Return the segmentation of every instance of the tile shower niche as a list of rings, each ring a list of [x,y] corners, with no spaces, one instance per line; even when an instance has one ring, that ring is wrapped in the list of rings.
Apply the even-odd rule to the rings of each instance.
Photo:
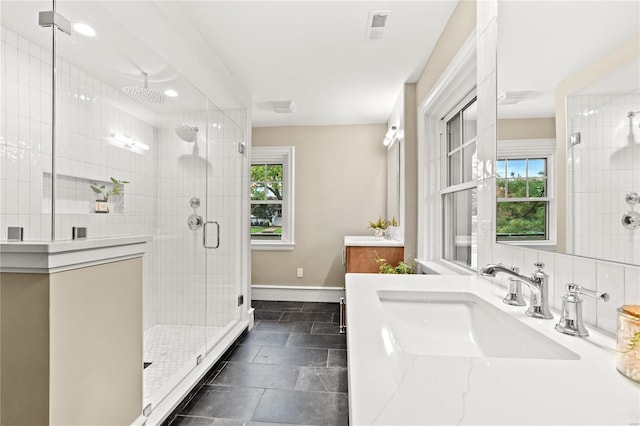
[[[106,214],[104,213],[96,212],[96,201],[101,197],[93,191],[90,186],[94,184],[99,187],[104,184],[108,190],[114,184],[109,180],[100,180],[81,177],[57,174],[56,201],[56,214],[85,214],[89,213],[98,214]],[[109,208],[109,214],[113,214],[120,215],[124,214],[124,205],[126,185],[120,188],[120,196],[111,195],[108,202]],[[46,171],[43,175],[43,200],[42,213],[51,213],[51,174]]]

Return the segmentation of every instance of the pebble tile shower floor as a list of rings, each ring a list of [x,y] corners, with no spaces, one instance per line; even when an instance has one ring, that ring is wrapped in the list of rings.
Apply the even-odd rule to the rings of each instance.
[[[193,362],[197,353],[206,353],[207,343],[213,340],[216,334],[222,331],[222,327],[191,326],[181,325],[168,325],[158,324],[144,331],[143,361],[150,363],[144,370],[143,374],[144,382],[144,399],[145,403],[150,399],[152,395],[160,389],[188,364]]]
[[[218,363],[203,386],[168,423],[172,426],[189,425],[265,426],[270,425],[348,425],[348,407],[346,334],[339,334],[339,303],[325,303],[253,301],[255,309],[255,327],[243,336],[235,350]]]

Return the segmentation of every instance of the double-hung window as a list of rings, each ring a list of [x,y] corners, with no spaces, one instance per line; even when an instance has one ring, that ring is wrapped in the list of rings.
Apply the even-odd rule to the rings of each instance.
[[[443,119],[446,128],[444,165],[446,186],[441,190],[442,199],[444,210],[443,226],[444,258],[466,267],[473,268],[477,266],[477,133],[477,102],[475,96],[469,96],[461,103],[448,116]]]
[[[250,220],[252,249],[268,249],[281,250],[292,249],[294,244],[293,221],[293,211],[294,147],[254,147],[252,151],[250,175],[250,196],[251,216]]]
[[[555,147],[553,140],[523,140],[519,141],[499,141],[496,179],[497,211],[496,229],[497,241],[517,241],[521,242],[536,241],[542,241],[549,242],[554,240],[553,199],[549,183],[553,177],[553,151]]]

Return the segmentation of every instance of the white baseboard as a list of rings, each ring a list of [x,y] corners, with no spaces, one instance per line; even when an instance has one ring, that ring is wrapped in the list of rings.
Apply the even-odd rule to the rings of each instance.
[[[345,297],[345,292],[343,287],[314,287],[292,286],[251,285],[251,295],[253,300],[284,301],[319,302],[323,302],[338,303],[341,297]]]

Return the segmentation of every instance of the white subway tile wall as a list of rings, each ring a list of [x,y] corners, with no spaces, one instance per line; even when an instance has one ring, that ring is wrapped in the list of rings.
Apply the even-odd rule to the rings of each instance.
[[[574,201],[566,203],[570,211],[567,216],[576,222],[572,225],[568,220],[567,229],[571,251],[577,255],[635,264],[640,264],[640,232],[625,229],[621,223],[622,213],[631,209],[640,210],[640,206],[631,207],[625,201],[625,194],[632,191],[640,193],[640,141],[640,113],[630,118],[627,113],[640,111],[640,90],[626,95],[618,96],[572,96],[567,98],[567,120],[570,133],[580,132],[581,143],[572,147],[568,154],[568,178],[567,183],[570,193],[574,194]]]
[[[623,304],[640,304],[640,265],[640,258],[629,255],[637,256],[640,249],[640,234],[634,235],[633,250],[629,251],[630,237],[619,230],[620,214],[625,210],[624,193],[630,190],[640,191],[628,186],[628,182],[640,182],[640,167],[626,158],[616,172],[605,172],[602,163],[603,159],[617,160],[617,154],[627,140],[622,138],[619,134],[628,135],[629,127],[626,112],[639,110],[638,93],[614,101],[610,99],[609,114],[592,114],[585,117],[587,122],[586,133],[589,140],[595,135],[595,142],[583,146],[580,161],[573,162],[573,167],[582,174],[578,193],[586,194],[580,197],[580,209],[575,216],[580,220],[589,222],[587,230],[575,236],[581,247],[591,250],[588,255],[608,260],[609,253],[624,251],[626,257],[622,261],[633,265],[542,251],[495,243],[494,238],[489,241],[479,238],[478,252],[491,253],[492,261],[520,267],[523,273],[533,273],[535,261],[545,262],[545,272],[551,276],[550,302],[555,309],[561,308],[561,298],[566,292],[566,284],[575,283],[595,290],[609,293],[612,299],[608,302],[596,301],[585,296],[584,309],[585,322],[606,332],[615,333],[616,309]],[[488,96],[487,105],[495,105],[496,90],[482,90],[491,79],[495,85],[496,71],[496,60],[491,56],[496,50],[496,41],[493,28],[496,24],[497,0],[478,2],[477,40],[478,46],[478,92]],[[495,137],[489,137],[490,133],[482,131],[495,125],[495,108],[479,109],[479,132],[478,162],[483,171],[480,177],[489,180],[495,185],[495,171],[491,168],[495,161]],[[618,190],[607,202],[595,203],[595,192]],[[495,195],[487,190],[479,192],[479,197],[491,197],[488,203],[479,202],[479,206],[495,205]],[[602,100],[589,96],[580,107],[584,110],[585,105],[594,108],[602,104]],[[584,243],[585,238],[611,236],[611,242]],[[506,288],[507,282],[504,277],[495,277],[494,281]],[[640,143],[640,129],[635,128],[633,133]],[[608,205],[615,206],[615,213],[605,210]],[[578,108],[578,100],[569,108]],[[605,214],[613,215],[605,219]]]
[[[126,111],[141,111],[141,106],[117,88],[112,87],[64,60],[58,58],[56,101],[57,120],[56,133],[56,239],[71,239],[72,226],[87,226],[89,237],[129,234],[154,235],[144,259],[144,329],[160,323],[221,326],[236,318],[235,299],[240,292],[241,269],[242,157],[236,145],[243,141],[247,117],[246,110],[235,110],[222,113],[212,105],[198,113],[160,116],[145,110],[135,115]],[[2,95],[0,110],[0,240],[7,239],[7,226],[24,226],[26,240],[49,240],[51,232],[51,165],[52,93],[50,53],[8,29],[1,26],[0,88]],[[203,205],[197,210],[205,219],[218,221],[222,227],[220,249],[206,251],[202,245],[202,229],[193,232],[187,228],[187,218],[193,211],[188,200],[195,195],[200,196]],[[108,182],[111,177],[128,181],[122,196],[110,198],[110,214],[96,214],[94,208],[95,195],[88,184]],[[112,133],[124,134],[148,145],[150,149],[141,155],[109,144],[108,136]],[[185,143],[175,135],[174,128],[179,122],[194,125],[200,129],[197,143]],[[209,235],[215,240],[215,229],[210,229]]]

